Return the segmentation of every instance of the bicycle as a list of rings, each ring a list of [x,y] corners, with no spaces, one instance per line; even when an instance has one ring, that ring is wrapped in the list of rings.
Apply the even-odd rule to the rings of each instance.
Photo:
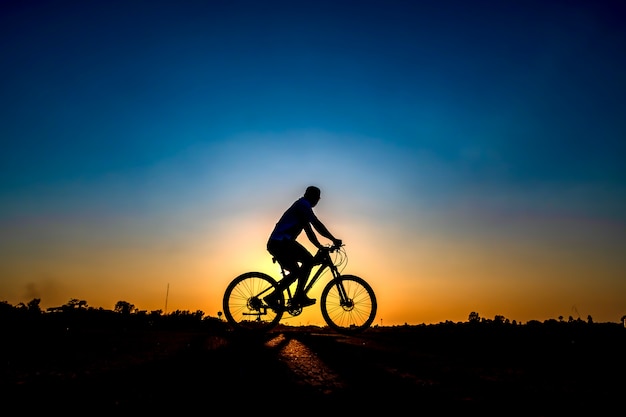
[[[322,291],[320,301],[320,307],[323,318],[329,327],[340,333],[349,334],[359,333],[370,327],[376,315],[377,301],[372,287],[363,279],[354,275],[341,275],[347,263],[347,255],[342,245],[319,248],[314,258],[315,266],[320,265],[309,278],[304,290],[306,295],[327,271],[331,271],[331,278]],[[231,281],[225,291],[223,298],[223,308],[226,319],[235,330],[254,332],[266,332],[277,326],[285,312],[295,317],[302,313],[303,307],[294,303],[291,284],[283,290],[278,302],[279,308],[272,309],[262,299],[277,288],[278,282],[268,274],[261,272],[248,272],[240,275]],[[288,278],[288,272],[280,265],[282,279]],[[272,262],[277,263],[274,257]]]

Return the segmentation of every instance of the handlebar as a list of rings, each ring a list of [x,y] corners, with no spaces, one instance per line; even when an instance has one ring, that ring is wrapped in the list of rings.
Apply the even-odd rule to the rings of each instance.
[[[327,251],[331,253],[332,253],[338,250],[342,247],[346,245],[342,243],[343,244],[338,245],[334,245],[324,246],[318,250],[322,251]]]
[[[314,257],[314,265],[327,264],[332,264],[336,268],[340,267],[341,269],[345,268],[347,261],[347,257],[345,252],[342,248],[345,246],[342,242],[338,245],[329,245],[320,247],[318,251]],[[331,256],[334,252],[336,255]]]

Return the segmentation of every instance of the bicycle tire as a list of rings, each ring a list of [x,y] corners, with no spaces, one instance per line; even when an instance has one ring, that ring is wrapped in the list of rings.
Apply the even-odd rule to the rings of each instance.
[[[343,275],[329,282],[322,291],[320,305],[323,318],[329,327],[340,333],[349,334],[359,333],[370,327],[375,318],[377,310],[377,300],[374,292],[371,286],[363,279],[357,276],[351,275]],[[347,305],[342,305],[339,294],[338,285],[343,285],[350,303]]]
[[[270,330],[278,324],[283,314],[283,310],[275,311],[266,306],[258,295],[270,287],[276,287],[277,283],[275,279],[265,273],[257,272],[247,272],[233,279],[226,289],[223,298],[223,306],[224,314],[229,324],[236,330],[251,332],[264,332]],[[284,306],[284,299],[280,299],[279,302]],[[270,294],[268,290],[264,295]]]

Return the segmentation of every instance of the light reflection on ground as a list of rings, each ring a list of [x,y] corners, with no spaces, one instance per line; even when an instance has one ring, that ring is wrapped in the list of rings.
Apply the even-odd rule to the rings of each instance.
[[[281,361],[288,365],[291,371],[296,375],[299,382],[319,389],[324,393],[332,393],[334,390],[343,388],[345,384],[337,374],[335,373],[305,345],[299,341],[294,339],[286,339],[283,334],[279,334],[274,338],[266,342],[266,346],[272,348],[280,348],[279,357]]]

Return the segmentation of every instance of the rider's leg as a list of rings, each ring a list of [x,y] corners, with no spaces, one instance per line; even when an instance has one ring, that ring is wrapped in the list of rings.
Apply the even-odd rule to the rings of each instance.
[[[291,273],[291,272],[283,278],[277,282],[277,287],[276,291],[281,292],[285,290],[293,283],[298,279],[297,273]]]
[[[279,296],[282,292],[298,279],[298,271],[300,267],[297,260],[297,257],[292,248],[293,244],[291,241],[283,240],[269,240],[267,246],[268,251],[280,265],[282,269],[290,273],[278,281],[276,290],[264,298],[266,299]]]
[[[308,280],[312,268],[314,264],[314,256],[302,245],[299,242],[291,240],[283,240],[279,241],[271,240],[268,243],[267,249],[286,270],[290,271],[290,276],[294,277],[286,286],[290,285],[295,279],[299,279],[294,297],[304,304],[313,304],[315,300],[308,299],[304,293],[304,289]]]
[[[297,287],[295,293],[294,298],[301,298],[306,297],[304,290],[310,274],[313,264],[305,261],[302,264],[298,272],[298,280]]]
[[[301,265],[298,271],[298,281],[296,290],[294,296],[295,302],[305,306],[314,304],[316,300],[308,297],[304,291],[314,264],[314,257],[302,245],[299,254],[299,259]]]

